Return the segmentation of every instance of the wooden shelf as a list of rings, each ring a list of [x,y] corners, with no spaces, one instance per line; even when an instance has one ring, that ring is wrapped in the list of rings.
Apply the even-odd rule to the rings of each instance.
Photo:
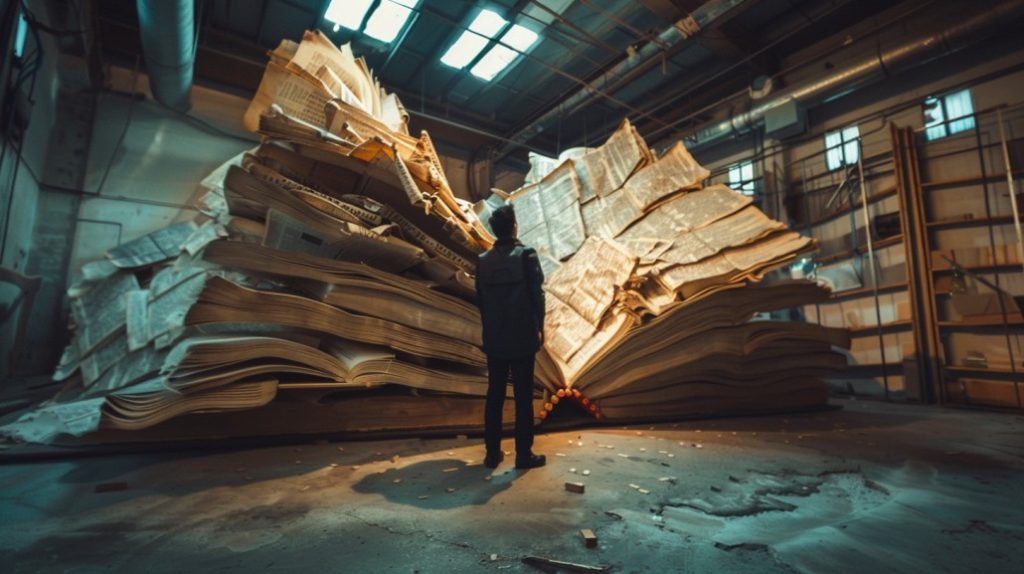
[[[870,287],[862,288],[832,293],[830,297],[830,301],[837,301],[869,296],[873,296],[875,290]],[[899,282],[890,284],[882,285],[878,287],[879,294],[884,294],[904,290],[908,287],[906,282]]]
[[[865,364],[855,364],[847,366],[846,371],[873,371],[881,372],[885,368],[889,373],[898,372],[902,372],[903,368],[902,361],[900,362],[881,364],[882,363]],[[845,371],[841,371],[832,375],[833,376],[840,374]]]
[[[826,223],[844,215],[849,214],[851,210],[861,209],[862,204],[859,198],[854,205],[841,208],[832,213],[816,218],[810,222],[809,226],[812,227]],[[897,191],[895,187],[891,187],[868,195],[868,205],[881,200],[895,195]]]
[[[1024,376],[1024,365],[1015,372],[1007,368],[991,368],[958,366],[944,366],[946,372],[957,374],[984,374],[1004,376]]]
[[[946,229],[964,227],[973,227],[987,225],[1001,225],[1012,224],[1014,221],[1012,215],[1000,215],[989,218],[985,217],[977,218],[972,217],[954,218],[927,222],[926,225],[929,229]],[[1019,217],[1024,222],[1024,213]]]
[[[930,182],[921,181],[920,186],[923,189],[937,189],[970,185],[976,185],[986,183],[993,183],[1006,181],[1006,172],[990,174],[986,177],[980,175],[970,177]],[[1014,170],[1012,173],[1014,178],[1020,177],[1024,174],[1024,170]]]
[[[877,335],[880,327],[883,333],[889,333],[906,329],[911,328],[913,324],[911,320],[900,320],[882,324],[881,326],[875,325],[856,327],[849,327],[850,334],[854,337],[859,337]]]
[[[868,244],[864,243],[858,246],[856,250],[848,250],[816,258],[815,261],[820,264],[829,263],[852,257],[866,252]],[[879,240],[873,241],[873,247],[875,251],[894,245],[902,243],[903,239],[903,234],[898,235]]]
[[[967,330],[976,329],[986,329],[1001,328],[1005,326],[1012,327],[1024,327],[1024,321],[1018,320],[1010,320],[1004,324],[1002,321],[995,322],[975,323],[965,323],[957,321],[939,321],[938,324],[940,328]]]
[[[977,273],[994,272],[992,271],[1009,270],[1024,271],[1024,266],[1020,263],[1001,263],[1003,264],[998,264],[971,266],[960,266],[969,271]],[[932,269],[933,274],[952,274],[955,270],[951,268],[945,268],[941,269]]]

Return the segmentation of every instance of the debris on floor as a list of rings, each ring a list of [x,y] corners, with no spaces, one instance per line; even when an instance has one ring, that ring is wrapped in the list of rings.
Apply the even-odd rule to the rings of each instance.
[[[607,572],[612,567],[608,566],[593,566],[582,564],[569,562],[534,556],[528,556],[520,560],[525,564],[533,566],[545,572],[555,572],[559,570],[564,570],[586,574]]]

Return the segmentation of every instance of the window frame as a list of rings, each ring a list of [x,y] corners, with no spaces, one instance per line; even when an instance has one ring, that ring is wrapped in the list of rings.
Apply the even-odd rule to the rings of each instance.
[[[825,132],[825,156],[827,171],[833,171],[855,164],[859,161],[861,150],[861,137],[859,131],[859,125],[855,123],[835,130]],[[839,137],[838,143],[830,143],[834,135]]]
[[[332,0],[326,3],[321,19],[325,27],[333,33],[338,33],[341,28],[366,38],[372,42],[377,42],[384,45],[389,45],[401,39],[403,31],[414,21],[413,16],[419,8],[423,0],[370,0],[367,7],[361,16],[359,24],[354,28],[340,22],[336,22],[328,17],[335,2],[340,0]],[[408,12],[402,24],[396,28],[390,40],[385,40],[367,33],[367,28],[373,20],[388,4],[393,4]]]
[[[470,24],[458,34],[439,59],[440,63],[459,72],[465,71],[478,80],[489,83],[498,81],[524,59],[526,53],[534,48],[543,38],[540,31],[523,23],[521,18],[514,18],[507,20],[496,10],[485,6],[477,12]],[[461,43],[470,34],[484,40],[485,44],[460,66],[446,61],[449,57],[453,48]],[[473,25],[485,10],[492,13],[503,20],[503,25],[491,33],[474,30]],[[481,66],[485,61],[490,62],[489,58],[501,59],[500,52],[512,52],[513,55],[504,66],[496,70],[489,76],[483,75],[485,71]],[[520,29],[533,36],[531,43],[521,49],[512,42],[508,41],[510,34],[520,34]]]
[[[756,197],[758,191],[757,180],[754,174],[754,164],[753,160],[742,160],[729,165],[728,170],[728,184],[731,189],[749,197]],[[734,179],[734,174],[738,177]]]
[[[976,124],[973,97],[969,87],[964,89],[946,93],[938,96],[928,96],[922,103],[923,126],[926,140],[930,142],[945,138],[974,129]],[[962,98],[966,98],[968,112],[950,118],[950,100]],[[935,101],[940,116],[930,123],[927,106],[930,101]]]

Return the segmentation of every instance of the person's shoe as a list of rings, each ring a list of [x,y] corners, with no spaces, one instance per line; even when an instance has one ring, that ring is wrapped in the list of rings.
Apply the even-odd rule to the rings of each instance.
[[[532,453],[525,457],[521,457],[517,456],[515,467],[518,469],[524,469],[535,468],[543,466],[546,464],[546,457],[543,455],[532,454]]]
[[[493,469],[497,467],[504,459],[504,454],[501,450],[496,453],[490,453],[485,456],[484,461],[484,465],[489,468]]]

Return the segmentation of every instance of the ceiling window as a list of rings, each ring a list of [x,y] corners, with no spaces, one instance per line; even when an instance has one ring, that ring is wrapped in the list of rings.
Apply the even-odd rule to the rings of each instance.
[[[729,187],[748,196],[753,196],[755,192],[755,184],[753,170],[753,161],[744,161],[730,166],[728,174],[729,183]]]
[[[923,104],[924,118],[927,139],[931,141],[974,128],[973,103],[969,90],[964,90],[937,97],[931,97],[926,99]]]
[[[512,64],[520,55],[528,50],[538,39],[537,33],[518,24],[512,24],[493,11],[485,9],[481,11],[441,58],[442,63],[452,68],[461,69],[476,60],[469,73],[483,80],[489,81]],[[496,43],[480,57],[480,55],[494,39],[501,43]]]
[[[331,0],[324,14],[324,20],[334,24],[335,33],[342,27],[356,31],[361,31],[366,35],[386,43],[392,42],[406,24],[420,0],[380,0],[367,18],[367,14],[374,6],[374,0]]]
[[[852,165],[858,162],[860,149],[859,138],[859,130],[857,124],[842,129],[826,133],[825,137],[826,159],[828,170],[834,170],[846,165]]]

